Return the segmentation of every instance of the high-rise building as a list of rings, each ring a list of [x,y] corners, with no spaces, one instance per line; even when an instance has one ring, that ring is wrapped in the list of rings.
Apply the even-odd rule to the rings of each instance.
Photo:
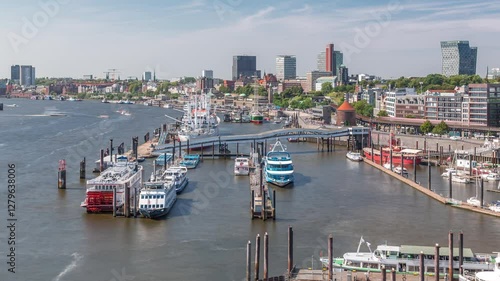
[[[339,51],[334,51],[335,59],[335,71],[334,75],[339,76],[340,76],[339,69],[342,64],[343,66],[343,53]]]
[[[213,70],[202,70],[202,77],[210,78],[213,79]]]
[[[325,64],[326,68],[325,70],[332,73],[332,75],[336,75],[336,57],[334,51],[334,44],[331,43],[326,46],[325,57]]]
[[[11,79],[12,83],[17,84],[19,84],[20,78],[20,66],[18,65],[12,65],[11,68]]]
[[[259,78],[260,78],[260,73],[261,72],[256,69],[256,56],[239,55],[233,56],[232,75],[233,82],[241,77],[251,77],[255,76]]]
[[[30,65],[23,65],[19,66],[19,84],[23,86],[34,86],[35,84],[35,68]]]
[[[276,57],[276,76],[278,80],[291,79],[295,79],[296,77],[296,57],[294,56],[284,55],[280,55]]]
[[[152,73],[149,71],[147,71],[143,73],[143,79],[144,81],[148,81],[152,80]]]
[[[442,74],[446,76],[459,75],[472,75],[476,74],[477,51],[477,47],[470,47],[468,41],[441,41],[442,61]]]
[[[326,70],[326,54],[325,52],[321,52],[317,57],[317,70],[320,71],[325,72]]]
[[[348,68],[343,65],[341,65],[340,64],[338,77],[337,82],[338,80],[341,85],[346,85],[349,83],[349,79]]]

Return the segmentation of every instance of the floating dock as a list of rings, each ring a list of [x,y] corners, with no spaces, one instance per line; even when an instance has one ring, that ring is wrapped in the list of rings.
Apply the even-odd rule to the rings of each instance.
[[[252,219],[257,218],[264,220],[271,218],[274,220],[276,218],[275,201],[275,191],[268,187],[268,186],[263,179],[263,168],[258,161],[259,157],[258,153],[253,153],[251,158],[250,165],[250,175],[249,173],[251,198],[250,211]]]

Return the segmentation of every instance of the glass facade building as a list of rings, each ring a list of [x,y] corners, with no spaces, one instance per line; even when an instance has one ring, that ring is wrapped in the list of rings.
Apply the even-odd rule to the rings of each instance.
[[[468,41],[441,41],[442,63],[442,74],[446,76],[459,75],[476,75],[477,47],[470,47]]]

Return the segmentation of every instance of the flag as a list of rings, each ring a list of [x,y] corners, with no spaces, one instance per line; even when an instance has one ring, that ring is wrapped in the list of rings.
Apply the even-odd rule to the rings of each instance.
[[[366,242],[366,243],[369,248],[371,244],[368,242]]]
[[[364,243],[366,241],[362,238],[364,237],[362,237],[361,236],[360,243]]]

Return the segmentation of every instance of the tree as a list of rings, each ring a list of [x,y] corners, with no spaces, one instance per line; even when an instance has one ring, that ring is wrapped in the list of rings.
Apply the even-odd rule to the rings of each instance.
[[[331,82],[325,82],[321,84],[321,91],[323,94],[327,94],[333,91],[333,87]]]
[[[433,128],[432,133],[442,135],[448,132],[449,130],[449,128],[447,124],[443,121],[440,122],[440,123]]]
[[[369,104],[368,104],[366,100],[361,100],[354,103],[353,102],[353,106],[355,109],[356,113],[367,117],[372,117],[373,115],[373,106]]]
[[[429,120],[426,120],[420,127],[420,131],[425,134],[429,133],[433,130],[434,126],[432,124]]]
[[[219,92],[224,93],[229,93],[232,91],[230,91],[229,87],[223,86],[225,85],[221,85],[219,88]]]
[[[259,86],[258,91],[258,95],[261,96],[267,96],[268,94],[268,93],[265,87],[263,86]]]
[[[388,115],[387,111],[385,110],[380,110],[377,115],[379,117],[387,117]]]

